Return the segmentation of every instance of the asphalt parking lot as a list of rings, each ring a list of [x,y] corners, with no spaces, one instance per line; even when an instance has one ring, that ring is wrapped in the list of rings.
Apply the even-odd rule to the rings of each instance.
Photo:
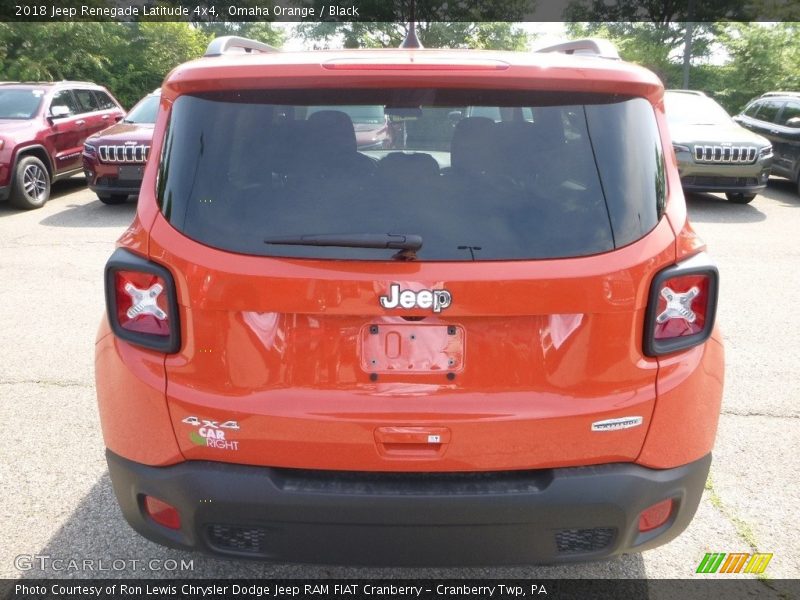
[[[103,309],[102,268],[118,237],[132,219],[136,205],[104,206],[84,187],[82,178],[55,184],[53,199],[41,210],[22,212],[0,203],[0,365],[0,415],[5,440],[0,446],[0,577],[158,577],[172,574],[169,559],[191,561],[193,569],[179,572],[188,577],[503,577],[540,578],[691,577],[706,552],[773,552],[766,574],[770,579],[800,578],[800,487],[797,476],[800,466],[800,353],[798,317],[800,294],[800,202],[793,184],[778,179],[750,205],[733,205],[712,194],[688,197],[691,220],[719,263],[722,281],[719,314],[727,351],[726,389],[711,478],[698,513],[689,529],[672,543],[652,551],[607,562],[571,566],[486,569],[370,569],[225,561],[167,549],[142,539],[123,521],[110,487],[97,414],[93,374],[93,340]],[[56,569],[51,559],[93,561],[93,570]]]

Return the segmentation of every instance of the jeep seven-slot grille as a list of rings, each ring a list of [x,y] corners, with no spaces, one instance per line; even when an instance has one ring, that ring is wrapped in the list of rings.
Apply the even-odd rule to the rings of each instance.
[[[753,146],[733,146],[711,145],[694,145],[694,157],[697,162],[710,163],[735,163],[742,164],[751,163],[756,160],[758,149]]]
[[[111,163],[146,163],[150,150],[150,145],[136,145],[130,144],[128,145],[103,145],[99,146],[98,151],[99,157],[102,162]]]

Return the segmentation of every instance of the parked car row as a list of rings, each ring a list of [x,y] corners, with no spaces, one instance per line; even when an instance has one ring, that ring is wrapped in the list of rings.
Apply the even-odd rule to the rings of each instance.
[[[83,165],[88,185],[104,204],[119,204],[125,202],[130,195],[137,195],[141,184],[145,164],[149,156],[154,125],[160,98],[160,90],[155,90],[135,105],[122,121],[107,129],[88,138],[83,147]]]
[[[702,92],[686,90],[667,90],[665,94],[666,114],[678,163],[683,190],[695,192],[723,192],[732,203],[749,203],[767,184],[771,174],[795,181],[800,195],[800,93],[788,92],[769,92],[750,102],[742,113],[733,118],[717,103]]]
[[[770,92],[750,102],[741,113],[734,118],[742,126],[768,139],[774,149],[774,158],[772,166],[772,174],[791,180],[797,185],[797,191],[800,195],[800,92]]]
[[[89,82],[62,81],[58,82],[0,82],[0,200],[8,200],[17,207],[25,209],[39,208],[47,202],[53,182],[84,172],[90,187],[104,203],[121,203],[131,194],[138,194],[144,166],[147,160],[158,103],[159,92],[148,95],[126,115],[122,106],[106,88]]]
[[[82,145],[87,137],[123,119],[125,113],[121,105],[105,88],[90,83],[64,81],[56,83],[0,83],[0,200],[9,199],[15,206],[26,209],[39,208],[48,200],[52,182],[81,172]]]

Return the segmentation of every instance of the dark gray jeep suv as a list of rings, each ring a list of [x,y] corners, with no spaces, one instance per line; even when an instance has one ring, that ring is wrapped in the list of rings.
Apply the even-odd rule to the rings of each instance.
[[[771,174],[789,179],[797,185],[798,194],[800,194],[800,92],[768,92],[748,104],[742,113],[733,118],[744,127],[767,138],[773,146],[774,157]]]

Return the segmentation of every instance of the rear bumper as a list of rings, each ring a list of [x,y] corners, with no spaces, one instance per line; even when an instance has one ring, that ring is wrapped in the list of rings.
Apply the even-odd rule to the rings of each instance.
[[[687,527],[697,508],[711,463],[710,454],[695,462],[672,469],[656,470],[628,463],[528,471],[454,474],[374,473],[318,471],[247,466],[204,461],[190,461],[167,467],[153,467],[131,462],[107,450],[111,481],[126,520],[143,536],[167,546],[199,550],[213,554],[280,561],[374,565],[480,565],[572,562],[600,559],[624,553],[642,551],[670,541]],[[152,495],[179,508],[182,526],[177,532],[152,522],[143,509],[143,495]],[[645,534],[638,531],[640,511],[668,497],[675,500],[675,509],[666,524]]]

